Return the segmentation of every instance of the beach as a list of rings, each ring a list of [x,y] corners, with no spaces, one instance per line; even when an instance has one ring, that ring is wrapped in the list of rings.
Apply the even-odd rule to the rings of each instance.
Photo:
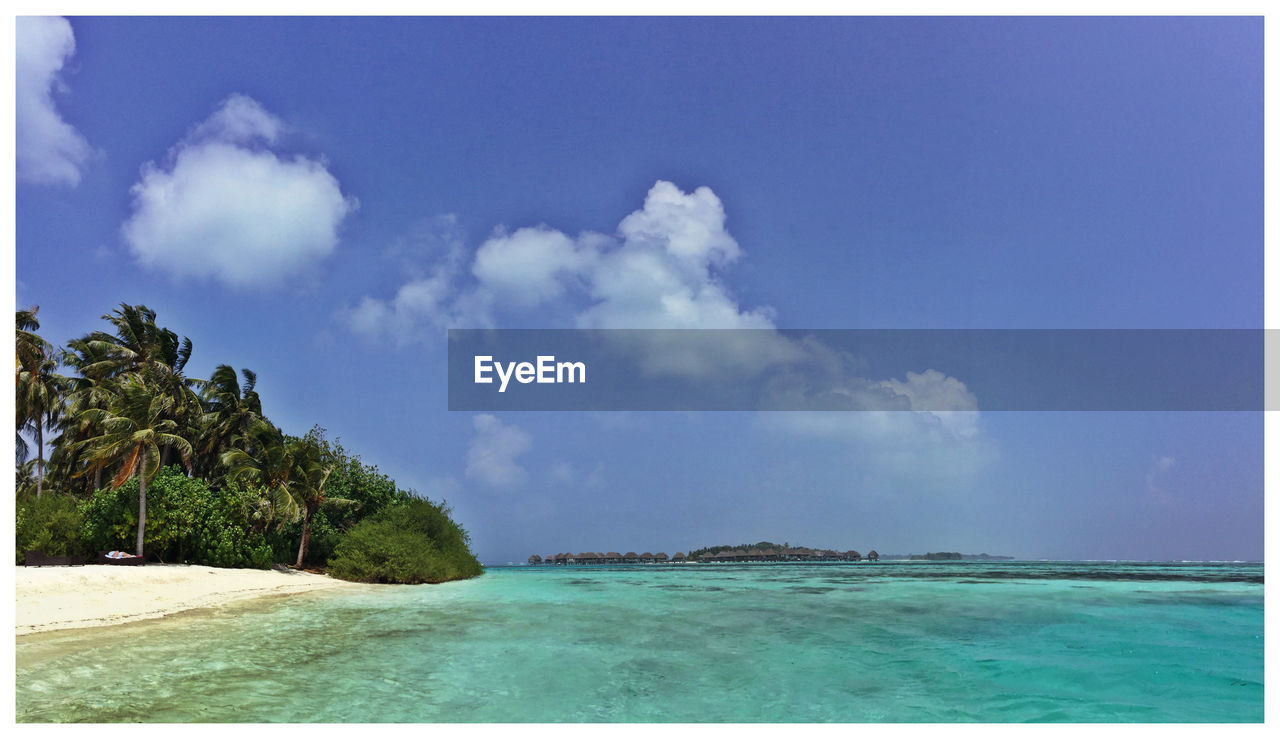
[[[193,609],[212,607],[246,599],[272,595],[284,595],[355,585],[323,575],[294,571],[216,568],[196,565],[150,564],[143,566],[123,566],[101,565],[41,567],[16,567],[16,635],[109,625],[162,617]]]

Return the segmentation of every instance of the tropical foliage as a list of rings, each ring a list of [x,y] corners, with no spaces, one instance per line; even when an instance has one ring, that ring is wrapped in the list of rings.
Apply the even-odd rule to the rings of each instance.
[[[49,556],[88,555],[90,550],[82,535],[82,520],[77,501],[68,495],[50,494],[37,497],[33,492],[19,498],[16,506],[15,533],[17,557],[17,563],[21,564],[27,551],[39,551]]]
[[[426,543],[421,555],[431,562],[429,576],[407,575],[400,580],[422,582],[478,575],[466,533],[447,517],[446,507],[418,498],[346,450],[317,426],[301,437],[288,435],[265,416],[254,372],[219,364],[207,380],[185,374],[194,350],[192,340],[158,324],[156,313],[145,306],[124,304],[103,316],[107,328],[73,339],[59,351],[39,336],[38,308],[16,312],[16,420],[18,559],[29,548],[53,555],[129,548],[152,559],[224,566],[266,566],[286,560],[296,567],[323,564],[367,518],[379,516],[380,525],[411,527],[395,536],[411,534]],[[436,513],[396,514],[397,509],[427,510]],[[427,517],[432,519],[431,535],[420,532]],[[419,562],[405,572],[420,572]]]
[[[188,562],[221,567],[244,567],[269,568],[273,562],[272,550],[263,531],[254,528],[248,514],[257,496],[232,484],[214,492],[204,481],[187,476],[175,464],[160,472],[150,485],[145,546],[150,557],[161,562]],[[120,487],[100,490],[80,506],[83,539],[93,551],[124,548],[130,541],[136,528],[140,479],[133,477]]]
[[[483,569],[468,548],[466,534],[448,515],[448,508],[423,500],[414,500],[405,504],[386,508],[352,528],[338,545],[330,564],[330,572],[343,579],[374,583],[434,583],[477,576]]]

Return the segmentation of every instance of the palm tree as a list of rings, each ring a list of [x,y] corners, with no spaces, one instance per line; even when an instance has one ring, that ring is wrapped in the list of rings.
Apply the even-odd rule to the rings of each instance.
[[[271,424],[258,425],[248,441],[240,440],[235,447],[223,453],[222,462],[228,469],[227,480],[259,485],[264,489],[274,517],[278,522],[301,520],[301,534],[295,567],[302,567],[307,552],[315,513],[324,505],[338,506],[355,504],[351,500],[327,497],[324,490],[335,466],[328,451],[319,441],[318,433],[315,429],[305,437],[286,440]]]
[[[120,307],[101,317],[114,327],[115,335],[99,331],[90,334],[82,339],[90,343],[102,358],[100,363],[84,368],[91,376],[113,376],[132,371],[141,371],[147,374],[181,372],[191,354],[192,344],[189,338],[179,339],[174,331],[157,326],[155,311],[143,305],[130,305],[121,302]]]
[[[101,434],[101,430],[80,412],[92,408],[106,409],[115,401],[118,390],[118,382],[106,376],[101,369],[109,358],[105,345],[91,336],[72,340],[59,356],[60,362],[77,373],[68,378],[65,390],[66,408],[59,429],[61,433],[53,442],[53,450],[50,461],[54,466],[54,474],[72,486],[72,478],[81,477],[87,464],[83,447],[78,443]],[[94,474],[89,494],[101,488],[102,462],[92,467]]]
[[[33,332],[40,327],[36,316],[39,310],[37,305],[29,309],[16,311],[15,364],[15,385],[17,389],[16,404],[16,463],[23,464],[29,453],[29,446],[21,432],[29,426],[31,413],[23,405],[22,380],[24,372],[36,372],[41,362],[49,356],[51,348],[45,340]]]
[[[172,400],[137,376],[127,376],[120,383],[115,401],[107,408],[87,408],[79,414],[99,429],[101,434],[77,443],[86,450],[89,465],[120,465],[112,481],[112,488],[118,488],[132,476],[137,475],[139,486],[139,509],[136,546],[136,556],[143,556],[146,513],[146,485],[160,471],[161,447],[176,448],[184,462],[189,466],[193,448],[188,441],[175,433],[179,425],[170,417]]]
[[[15,343],[17,372],[33,368],[39,360],[48,356],[50,352],[50,346],[44,339],[33,332],[41,326],[36,316],[39,310],[39,306],[33,306],[30,310],[16,310],[16,339]]]
[[[295,474],[290,486],[290,491],[302,513],[302,533],[295,567],[301,568],[308,549],[314,515],[322,505],[352,505],[355,501],[325,497],[325,489],[328,480],[335,467],[325,449],[320,445],[317,433],[314,429],[306,437],[290,442],[290,453],[293,459]]]
[[[293,459],[283,435],[274,425],[264,419],[252,425],[242,434],[233,438],[228,446],[220,455],[220,462],[226,470],[225,477],[226,481],[257,487],[262,493],[254,518],[260,526],[296,521],[300,512],[288,489],[294,471]]]
[[[255,427],[266,419],[262,413],[261,401],[256,391],[256,374],[246,368],[241,370],[245,381],[242,387],[233,368],[228,365],[219,365],[204,386],[202,394],[204,409],[197,449],[196,465],[198,474],[211,478],[221,464],[222,453],[252,440]]]
[[[84,375],[95,379],[120,377],[126,374],[137,374],[169,397],[167,414],[178,426],[177,434],[193,439],[203,410],[194,389],[204,384],[201,380],[184,377],[183,371],[191,356],[193,345],[188,337],[179,338],[174,331],[157,326],[155,311],[145,306],[121,303],[120,307],[101,317],[114,327],[115,335],[98,331],[80,340],[99,359],[80,369]],[[162,449],[159,463],[162,468],[167,462],[171,444],[165,444]]]
[[[66,385],[66,379],[57,374],[58,362],[49,356],[39,360],[32,369],[22,369],[18,374],[18,384],[16,396],[17,418],[19,433],[24,429],[33,431],[37,451],[36,482],[37,498],[42,495],[45,472],[44,435],[45,428],[55,426],[59,421],[65,402],[63,393]]]
[[[58,364],[50,344],[34,332],[40,326],[36,316],[40,308],[36,306],[28,310],[16,310],[15,360],[16,382],[15,408],[16,414],[16,450],[19,463],[25,460],[29,448],[21,433],[25,430],[33,431],[37,449],[36,480],[36,496],[41,497],[45,473],[44,431],[57,423],[64,405],[65,378],[57,374]]]

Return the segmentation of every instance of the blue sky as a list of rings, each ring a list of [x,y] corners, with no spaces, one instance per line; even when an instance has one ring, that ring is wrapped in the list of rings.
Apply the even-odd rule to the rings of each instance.
[[[451,502],[486,563],[569,550],[674,550],[763,539],[883,552],[990,551],[1030,557],[1232,559],[1263,556],[1261,413],[981,413],[939,421],[917,413],[823,421],[749,413],[476,414],[445,411],[445,327],[1122,328],[1254,328],[1263,326],[1262,19],[211,19],[71,18],[69,22],[21,21],[18,28],[17,304],[39,304],[43,335],[57,344],[100,326],[99,316],[122,301],[147,304],[196,346],[191,371],[205,376],[221,362],[257,370],[268,416],[295,434],[318,423],[408,487]]]

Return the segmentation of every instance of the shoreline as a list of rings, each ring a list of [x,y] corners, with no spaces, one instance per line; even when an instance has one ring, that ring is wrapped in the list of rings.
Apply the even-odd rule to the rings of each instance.
[[[142,566],[85,565],[81,566],[15,567],[16,602],[15,629],[17,636],[62,630],[114,625],[165,617],[186,611],[273,595],[287,595],[361,585],[323,575],[294,571],[218,568],[201,565],[149,564]]]

